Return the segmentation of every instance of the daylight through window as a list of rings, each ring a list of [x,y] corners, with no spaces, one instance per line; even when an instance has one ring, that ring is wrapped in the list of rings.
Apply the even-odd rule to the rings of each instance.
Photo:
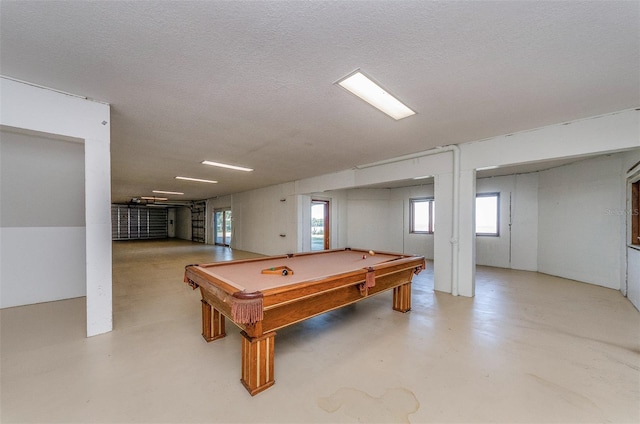
[[[434,231],[434,198],[415,198],[410,200],[410,233],[417,233],[432,234]]]
[[[499,236],[499,193],[483,193],[476,196],[476,235],[485,236]]]

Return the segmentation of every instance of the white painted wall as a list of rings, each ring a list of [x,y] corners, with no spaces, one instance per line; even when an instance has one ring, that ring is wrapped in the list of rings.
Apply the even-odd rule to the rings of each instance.
[[[360,247],[368,249],[426,254],[430,258],[433,253],[433,235],[408,235],[408,203],[410,197],[433,196],[433,184],[395,190],[381,189],[359,189],[330,191],[308,195],[288,196],[286,202],[281,202],[276,195],[287,191],[288,187],[276,186],[268,190],[263,189],[232,195],[234,225],[237,243],[232,247],[270,255],[267,250],[256,250],[269,247],[264,240],[276,240],[274,228],[269,228],[262,223],[272,223],[271,219],[279,220],[282,233],[298,234],[299,243],[295,247],[295,251],[310,251],[310,206],[312,198],[331,201],[331,248]],[[263,227],[258,231],[254,231],[254,226]],[[285,253],[289,250],[277,252],[272,254]],[[250,227],[249,233],[243,230]],[[238,247],[241,242],[243,247]]]
[[[5,308],[86,296],[85,253],[85,244],[86,234],[85,227],[78,227],[3,227],[0,234],[2,257],[1,283],[0,290],[2,294],[0,307]]]
[[[503,166],[562,158],[576,158],[640,147],[640,113],[634,109],[460,145],[460,171],[455,173],[453,154],[437,149],[259,190],[233,195],[234,224],[238,242],[232,247],[268,254],[308,250],[307,224],[309,199],[313,193],[339,199],[332,205],[332,247],[363,244],[386,246],[388,250],[406,250],[413,245],[413,240],[396,233],[405,233],[403,220],[394,221],[393,217],[405,215],[404,194],[376,192],[372,197],[351,188],[430,175],[434,175],[433,194],[436,199],[436,231],[433,237],[433,254],[424,255],[434,257],[434,285],[436,290],[473,297],[476,257],[482,263],[528,270],[537,270],[541,252],[547,255],[541,259],[548,272],[557,272],[561,275],[574,275],[571,257],[567,262],[550,256],[546,248],[553,236],[544,225],[550,217],[540,215],[548,212],[550,199],[549,193],[555,183],[564,184],[565,174],[558,177],[547,174],[540,199],[540,178],[538,174],[511,176],[500,189],[509,191],[511,200],[511,241],[505,245],[501,239],[497,244],[486,240],[476,243],[474,231],[475,197],[478,184],[482,190],[492,183],[476,181],[475,168]],[[607,265],[599,270],[603,275],[616,268],[613,276],[597,278],[617,282],[619,288],[624,256],[619,235],[617,241],[607,240],[608,245],[614,245],[619,260],[607,255]],[[288,199],[293,196],[292,206],[282,210],[273,200],[284,195]],[[611,174],[607,184],[619,194],[622,177],[618,169],[616,184]],[[591,188],[583,184],[572,203],[580,203],[579,197],[589,197]],[[287,238],[295,234],[296,241],[291,243],[274,238],[275,234],[286,232]],[[386,218],[390,223],[386,228],[370,232],[371,228]],[[582,242],[592,250],[597,241],[582,237]],[[454,207],[457,203],[460,214],[458,221],[454,217]],[[544,244],[540,246],[540,234],[546,235]],[[607,199],[621,201],[618,195]],[[580,244],[575,249],[585,249]],[[543,212],[538,207],[542,202]]]
[[[461,169],[459,173],[458,195],[455,194],[455,178],[454,182],[454,190],[451,201],[454,205],[450,242],[452,246],[451,253],[452,257],[451,276],[451,294],[457,296],[473,297],[475,293],[476,252],[475,233],[476,174],[475,170],[467,170]],[[456,202],[458,205],[458,214],[455,207]],[[457,248],[458,254],[454,253]]]
[[[539,219],[538,214],[538,187],[539,173],[532,173],[528,174],[514,175],[514,189],[511,195],[511,220],[512,224],[511,233],[511,268],[520,270],[537,271],[538,267],[538,236],[539,228],[538,223]]]
[[[399,189],[362,189],[340,190],[321,193],[310,196],[298,196],[302,198],[317,198],[331,201],[331,248],[351,247],[387,251],[421,254],[431,258],[433,254],[433,235],[417,234],[409,234],[408,210],[409,206],[409,198],[433,196],[433,184]],[[299,227],[303,240],[310,232],[310,215],[302,213]],[[305,212],[310,206],[310,202],[303,202],[301,207]],[[310,250],[308,245],[302,250]]]
[[[175,230],[175,237],[180,239],[187,240],[191,241],[192,237],[192,233],[191,212],[190,208],[186,207],[180,207],[175,209],[175,221],[176,225]]]
[[[434,290],[451,293],[453,285],[453,254],[456,247],[452,244],[454,223],[453,214],[453,172],[442,172],[434,175],[434,197],[438,205],[435,208],[434,249]]]
[[[627,275],[628,282],[627,289],[627,296],[634,306],[640,311],[640,249],[634,248],[627,248],[627,262],[628,266]]]
[[[55,137],[72,137],[84,143],[85,213],[85,255],[87,330],[88,336],[104,333],[112,330],[112,268],[111,239],[110,162],[110,114],[109,105],[92,101],[0,77],[0,107],[2,111],[0,115],[0,125],[29,133],[39,132]],[[3,238],[0,260],[4,264],[5,258],[13,257],[22,245],[6,242]],[[58,242],[51,242],[47,249],[43,247],[42,252],[53,252],[59,249]],[[3,280],[9,278],[18,281],[24,277],[23,272],[19,275],[2,275]],[[32,204],[37,207],[41,199],[33,199]]]
[[[31,134],[24,134],[3,130],[0,134],[0,223],[2,250],[2,266],[0,272],[0,308],[85,296],[86,292],[84,190],[84,146],[81,142],[55,139]]]
[[[488,178],[477,180],[476,185],[477,194],[488,193],[500,193],[499,226],[499,236],[475,236],[476,248],[476,264],[506,268],[510,268],[511,232],[511,211],[512,197],[515,190],[515,176],[508,176],[504,177]]]
[[[640,110],[631,109],[609,114],[566,123],[562,123],[479,141],[462,144],[462,169],[474,169],[492,166],[503,166],[521,163],[542,162],[549,159],[574,157],[615,152],[640,147]]]
[[[176,209],[174,208],[169,208],[167,211],[167,237],[172,238],[176,237]]]
[[[391,200],[398,200],[402,202],[402,210],[399,209],[390,215],[397,221],[396,226],[402,220],[402,227],[401,231],[403,248],[397,252],[409,254],[416,254],[424,256],[429,259],[433,259],[434,251],[434,234],[410,234],[409,209],[409,202],[411,198],[434,197],[434,184],[430,182],[424,185],[395,189],[391,190]]]
[[[294,223],[296,233],[298,234],[296,246],[296,252],[307,252],[311,251],[311,245],[312,241],[311,232],[311,205],[312,199],[316,196],[299,195],[295,196],[292,196],[292,201],[296,202],[295,208],[298,212],[297,222]],[[330,238],[330,246],[335,249],[336,243],[331,239],[335,236],[332,231],[329,236]],[[331,196],[323,199],[328,201],[329,199],[331,208],[335,208]],[[333,217],[333,210],[330,210],[330,216]],[[332,227],[334,222],[329,222]]]
[[[237,249],[269,255],[276,255],[296,252],[298,245],[298,199],[293,194],[293,183],[287,183],[233,195],[232,207],[234,234],[231,247]]]
[[[477,194],[484,193],[500,193],[500,221],[499,236],[476,236],[476,264],[482,265],[536,271],[537,266],[538,208],[537,200],[538,180],[538,173],[531,173],[478,179],[476,183]]]
[[[615,155],[586,160],[541,172],[539,178],[539,229],[538,268],[541,272],[616,289],[620,289],[623,279],[620,274],[622,257],[620,246],[625,243],[621,238],[621,228],[625,227],[626,217],[607,214],[607,210],[623,210],[626,202],[622,195],[624,182],[621,155]]]
[[[370,164],[358,168],[306,179],[295,181],[294,185],[295,193],[299,195],[322,192],[324,193],[385,182],[401,180],[417,177],[434,176],[434,197],[439,199],[439,206],[436,210],[435,233],[433,237],[434,277],[435,290],[452,292],[453,264],[453,251],[454,247],[451,242],[453,235],[454,224],[453,211],[453,180],[454,161],[452,152],[437,149],[420,155],[399,158],[375,164]],[[468,191],[475,193],[475,176],[473,172],[468,172]],[[465,275],[468,280],[473,278],[474,271],[472,265],[467,264]],[[361,241],[352,237],[346,242],[350,244]],[[472,295],[472,289],[468,287],[465,291],[466,295]],[[470,247],[467,253],[473,255],[474,247]],[[465,237],[470,241],[472,236],[469,232]],[[471,226],[467,221],[467,227],[470,232]],[[342,234],[351,230],[342,229]],[[470,205],[473,200],[467,200]],[[363,242],[369,241],[367,237]]]
[[[397,220],[393,215],[390,200],[390,190],[384,189],[355,189],[347,191],[347,246],[355,248],[362,248],[367,250],[390,251],[402,251],[402,234],[397,232]]]

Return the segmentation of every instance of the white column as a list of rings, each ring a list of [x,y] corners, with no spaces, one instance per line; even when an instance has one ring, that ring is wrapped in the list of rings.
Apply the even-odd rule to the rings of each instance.
[[[475,254],[475,208],[476,186],[476,174],[475,170],[464,170],[460,172],[459,185],[459,210],[458,235],[457,247],[458,251],[457,270],[458,282],[457,291],[460,296],[473,297],[475,293],[475,265],[476,261]]]
[[[109,140],[86,139],[85,144],[85,208],[86,230],[86,279],[87,293],[86,302],[87,324],[87,337],[104,333],[112,330],[112,266],[110,198],[110,145]]]
[[[434,235],[434,290],[450,293],[452,292],[452,247],[451,240],[453,236],[453,173],[443,173],[434,175],[435,222]]]

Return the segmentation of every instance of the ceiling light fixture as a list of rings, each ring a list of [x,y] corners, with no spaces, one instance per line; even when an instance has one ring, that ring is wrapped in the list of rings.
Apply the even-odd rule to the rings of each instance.
[[[174,178],[181,180],[191,181],[207,183],[218,183],[218,181],[202,179],[187,177],[177,176]]]
[[[359,69],[336,82],[336,83],[353,94],[390,116],[395,120],[399,120],[417,113],[412,110],[401,102],[364,74]]]
[[[160,194],[177,195],[184,195],[184,193],[180,192],[162,191],[158,190],[154,190],[151,192]]]
[[[253,169],[249,168],[232,165],[225,164],[221,163],[204,160],[202,164],[219,167],[236,170],[248,172],[253,171]]]
[[[143,196],[139,199],[146,200],[160,201],[164,201],[168,200],[168,198],[160,197],[149,197]]]

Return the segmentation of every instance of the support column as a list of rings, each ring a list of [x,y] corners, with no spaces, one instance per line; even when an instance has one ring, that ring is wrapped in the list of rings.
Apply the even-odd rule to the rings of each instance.
[[[270,387],[275,383],[274,376],[274,348],[275,332],[270,332],[258,337],[250,337],[246,332],[242,331],[242,373],[241,382],[252,396]]]
[[[225,326],[225,317],[216,309],[207,303],[205,299],[202,299],[202,337],[208,342],[221,338],[226,337]]]
[[[475,264],[476,260],[475,239],[475,210],[476,188],[476,170],[464,170],[460,172],[459,210],[458,237],[457,247],[458,249],[457,272],[458,295],[472,298],[475,294]]]
[[[411,308],[411,283],[407,283],[397,287],[393,288],[393,309],[402,313],[408,312]]]
[[[112,252],[111,231],[110,164],[110,146],[109,139],[85,139],[85,185],[86,255],[86,299],[87,337],[112,331],[113,326],[112,319]]]
[[[475,170],[459,171],[457,196],[454,196],[454,179],[452,174],[448,173],[437,174],[434,178],[434,196],[437,200],[435,211],[434,256],[434,290],[441,291],[468,297],[473,297],[475,292],[475,216],[476,174]],[[454,209],[457,209],[458,219],[455,219]],[[458,206],[453,206],[456,201]]]
[[[434,175],[434,198],[436,199],[435,216],[434,247],[434,290],[448,293],[452,293],[452,247],[451,240],[453,236],[453,182],[452,173],[442,173]]]

